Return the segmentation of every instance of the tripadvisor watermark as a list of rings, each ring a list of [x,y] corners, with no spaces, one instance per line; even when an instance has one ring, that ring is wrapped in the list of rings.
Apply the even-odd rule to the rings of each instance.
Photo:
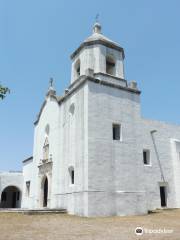
[[[135,229],[135,233],[136,235],[151,234],[171,234],[175,231],[172,229],[160,228],[154,229],[146,228],[138,227]]]

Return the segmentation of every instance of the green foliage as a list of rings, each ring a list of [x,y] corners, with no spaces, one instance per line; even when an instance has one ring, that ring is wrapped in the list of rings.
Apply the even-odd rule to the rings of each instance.
[[[4,99],[4,97],[7,96],[5,95],[11,91],[6,87],[3,87],[0,83],[0,99]]]

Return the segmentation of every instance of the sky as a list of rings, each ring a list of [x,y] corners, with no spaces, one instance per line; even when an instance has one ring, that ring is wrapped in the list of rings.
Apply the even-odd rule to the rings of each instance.
[[[21,170],[22,166],[22,160],[32,155],[33,149],[33,140],[34,122],[47,92],[50,77],[53,77],[58,95],[61,95],[70,82],[71,66],[70,55],[80,44],[86,38],[91,35],[96,13],[100,15],[99,20],[102,26],[102,31],[104,35],[119,43],[125,49],[125,77],[128,81],[136,80],[141,91],[141,100],[142,116],[146,118],[155,119],[171,123],[180,124],[180,113],[179,109],[180,103],[179,93],[180,85],[180,30],[179,26],[180,20],[180,0],[135,0],[113,0],[109,1],[95,0],[86,1],[82,0],[33,0],[29,1],[21,0],[0,0],[0,83],[10,88],[11,92],[0,104],[0,171]]]

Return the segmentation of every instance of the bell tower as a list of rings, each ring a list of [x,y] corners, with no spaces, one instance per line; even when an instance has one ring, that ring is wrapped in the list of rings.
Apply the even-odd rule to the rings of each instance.
[[[75,81],[81,76],[86,74],[87,69],[93,70],[94,74],[102,74],[122,79],[124,79],[124,49],[115,42],[109,39],[102,34],[102,28],[100,23],[96,22],[93,27],[93,31],[92,35],[85,40],[73,53],[71,56],[72,62],[71,84]]]

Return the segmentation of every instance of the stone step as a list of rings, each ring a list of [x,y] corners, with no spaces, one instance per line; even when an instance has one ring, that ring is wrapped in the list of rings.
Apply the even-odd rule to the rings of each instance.
[[[65,209],[51,209],[47,208],[39,209],[29,209],[13,208],[7,208],[9,209],[4,208],[0,208],[0,213],[20,213],[30,215],[46,214],[61,214],[59,213],[63,214],[67,213],[67,210]]]
[[[148,212],[149,214],[154,213],[160,213],[164,211],[172,211],[176,209],[177,208],[170,208],[164,207],[166,208],[158,208],[153,210],[149,210]]]

